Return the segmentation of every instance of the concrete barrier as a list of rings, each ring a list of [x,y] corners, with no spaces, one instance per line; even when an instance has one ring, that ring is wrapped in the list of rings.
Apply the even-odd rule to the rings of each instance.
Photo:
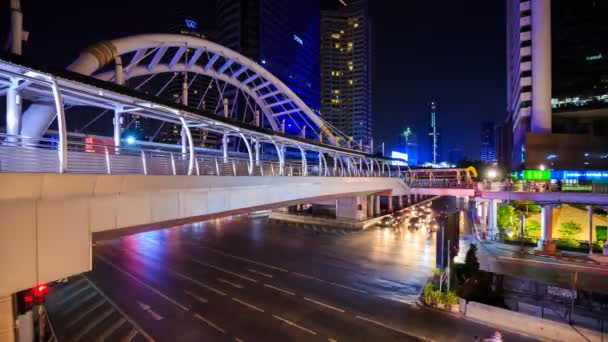
[[[577,341],[602,341],[602,332],[579,327],[574,327],[568,324],[553,321],[508,310],[475,302],[467,302],[465,313],[466,317],[494,326],[500,327],[527,335],[539,339],[551,341],[562,341],[566,342]]]

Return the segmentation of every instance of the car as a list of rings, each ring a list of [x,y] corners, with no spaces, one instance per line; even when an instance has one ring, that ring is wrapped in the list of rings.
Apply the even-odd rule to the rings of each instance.
[[[380,227],[392,227],[395,220],[390,216],[386,216],[384,217],[376,224]]]

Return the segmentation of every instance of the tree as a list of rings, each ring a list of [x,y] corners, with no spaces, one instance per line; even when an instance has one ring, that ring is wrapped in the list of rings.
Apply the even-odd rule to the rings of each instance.
[[[525,237],[532,238],[539,238],[540,236],[541,226],[539,222],[535,220],[526,220],[525,225],[525,229],[524,231]]]
[[[510,227],[513,227],[513,224],[515,216],[515,210],[513,206],[509,205],[502,205],[498,207],[497,212],[497,222],[498,228],[503,229]]]
[[[476,245],[475,244],[471,244],[466,254],[465,259],[465,269],[466,277],[468,278],[470,277],[479,271],[480,265],[476,255],[477,249]]]
[[[578,234],[582,231],[582,229],[580,225],[572,221],[568,221],[561,224],[560,228],[557,230],[566,238],[572,238]]]

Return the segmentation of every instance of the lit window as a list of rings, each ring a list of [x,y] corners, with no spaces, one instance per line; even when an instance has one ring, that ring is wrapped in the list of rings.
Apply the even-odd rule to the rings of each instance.
[[[341,45],[338,43],[336,43],[335,46],[335,48],[340,48]]]
[[[353,26],[354,28],[358,28],[359,27],[359,23],[355,22]]]
[[[353,43],[352,42],[348,42],[347,46],[350,48],[354,47],[353,46]]]
[[[348,68],[350,68],[348,69],[352,71],[353,70],[353,66],[351,64]]]
[[[341,91],[337,89],[335,90],[334,91],[335,94],[339,94],[340,92]]]
[[[353,85],[353,80],[351,80],[353,79],[349,80],[349,85]]]
[[[335,39],[340,39],[341,35],[337,33],[333,34],[330,36]]]
[[[343,34],[345,33],[344,30],[341,30],[340,33]]]

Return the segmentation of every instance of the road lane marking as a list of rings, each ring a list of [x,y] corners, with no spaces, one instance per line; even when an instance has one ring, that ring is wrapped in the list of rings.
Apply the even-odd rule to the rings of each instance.
[[[246,302],[234,297],[232,297],[232,300],[237,302],[243,305],[260,312],[264,312],[264,310]]]
[[[205,323],[209,326],[222,333],[223,334],[227,333],[226,332],[225,330],[221,328],[217,325],[209,320],[205,318],[199,314],[195,314],[194,316]]]
[[[114,312],[113,308],[108,308],[108,309],[97,315],[95,319],[84,327],[78,330],[78,334],[74,337],[74,341],[80,340],[83,337],[90,331],[97,326]]]
[[[247,270],[250,272],[267,277],[269,278],[273,278],[273,275],[259,271],[254,269],[248,268]]]
[[[131,341],[137,336],[138,332],[136,329],[132,328],[129,332],[129,333],[122,341],[126,342],[130,342]]]
[[[107,329],[97,338],[96,337],[96,341],[103,341],[105,340],[111,335],[127,321],[124,317],[121,317],[121,318]]]
[[[258,281],[254,279],[244,275],[225,269],[221,267],[206,263],[195,259],[190,259],[194,262],[207,267],[212,268],[217,270],[234,276],[254,283],[257,283]]]
[[[173,304],[185,311],[191,311],[188,307],[169,297],[154,287],[147,284],[138,278],[127,271],[121,268],[110,261],[99,255],[95,255],[95,257],[112,267],[123,274],[127,276],[146,288],[151,291]]]
[[[81,320],[86,316],[103,305],[105,301],[103,300],[105,299],[101,298],[92,305],[85,310],[84,311],[80,311],[78,315],[75,319],[70,321],[66,326],[68,328],[72,326]]]
[[[296,272],[291,272],[293,275],[304,278],[315,280],[320,282],[329,284],[334,286],[339,287],[353,291],[359,292],[362,293],[367,293],[367,291],[355,288],[335,282],[327,281],[323,279],[308,275]]]
[[[303,327],[297,324],[279,316],[275,315],[273,315],[274,318],[288,324],[304,331],[312,335],[316,335],[317,333],[313,331]]]
[[[205,247],[210,250],[212,250],[211,251],[224,256],[232,258],[260,266],[261,266],[286,273],[290,272],[289,271],[283,268],[271,265],[246,258],[238,256],[233,255],[222,251],[211,247]],[[194,244],[199,247],[201,246],[199,245]]]
[[[198,286],[206,289],[222,296],[226,296],[226,293],[223,292],[217,289],[203,283],[193,278],[179,272],[168,269],[168,272],[175,275],[176,276],[189,281],[197,285]]]
[[[150,342],[156,341],[146,332],[141,327],[138,323],[137,323],[119,307],[100,289],[89,279],[86,275],[82,274],[82,277],[87,280],[87,281],[97,292],[99,294],[118,312],[122,315],[122,317],[128,321],[132,326],[132,330],[136,330],[136,334],[138,333],[142,335],[146,339]]]
[[[357,315],[355,318],[358,319],[380,326],[385,328],[402,334],[412,338],[419,339],[425,341],[431,341],[431,340],[425,337],[419,336],[417,336],[405,331],[391,326],[378,321]]]
[[[186,290],[185,289],[184,293],[189,296],[202,303],[207,303],[208,301],[208,300],[190,291]]]
[[[144,303],[138,301],[138,305],[139,305],[141,309],[149,313],[154,319],[158,321],[163,319],[163,317],[152,309],[151,306],[148,305]]]
[[[326,307],[333,310],[343,313],[345,312],[345,310],[332,306],[331,305],[320,302],[307,297],[303,297],[304,300],[317,304],[321,306]]]
[[[218,281],[229,285],[236,288],[241,289],[243,289],[243,285],[238,284],[227,280],[222,278],[217,278]]]
[[[362,293],[367,293],[367,291],[355,288],[345,285],[333,282],[329,282],[331,285],[343,288],[354,291]]]
[[[265,287],[279,291],[290,295],[295,295],[295,293],[289,291],[273,286],[269,284],[264,284],[264,288]]]
[[[296,272],[290,272],[294,275],[305,278],[310,279],[322,281],[321,279],[313,277],[313,276],[308,275]]]

